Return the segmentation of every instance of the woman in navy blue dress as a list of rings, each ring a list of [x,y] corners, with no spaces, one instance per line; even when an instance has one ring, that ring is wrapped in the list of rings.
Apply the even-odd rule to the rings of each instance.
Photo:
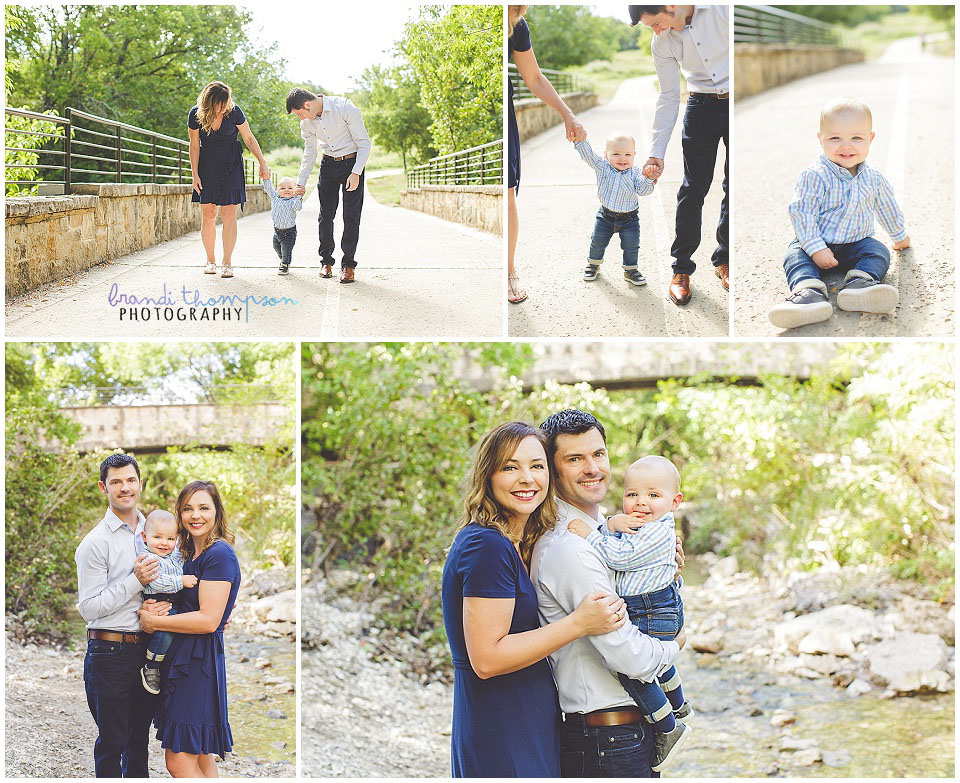
[[[217,488],[212,482],[194,481],[187,485],[178,496],[176,509],[185,574],[198,576],[196,587],[183,589],[178,596],[178,614],[160,617],[144,609],[140,609],[141,627],[144,631],[164,630],[176,634],[161,667],[162,681],[160,702],[153,722],[165,753],[166,767],[173,777],[218,777],[214,756],[225,757],[233,742],[228,720],[223,628],[231,613],[240,584],[239,563],[232,547],[233,537],[226,524],[223,507]]]
[[[562,620],[540,628],[536,592],[527,572],[534,543],[557,523],[557,510],[550,488],[550,470],[546,455],[546,438],[540,430],[521,422],[512,422],[493,429],[479,445],[469,481],[464,518],[444,564],[441,595],[444,623],[455,670],[451,752],[452,777],[559,777],[559,709],[556,689],[546,656],[582,635],[610,632],[623,624],[620,598],[598,594],[587,596],[573,613]]]
[[[565,134],[568,141],[574,142],[586,139],[586,132],[552,85],[542,73],[533,51],[528,27],[524,17],[528,5],[508,5],[508,45],[509,55],[524,83],[533,95],[560,115],[565,125]],[[508,302],[519,303],[527,299],[527,293],[519,287],[519,278],[515,272],[515,254],[519,230],[516,197],[520,176],[520,140],[513,102],[513,82],[508,80],[509,91],[508,116]]]
[[[231,259],[237,236],[236,207],[244,204],[246,200],[241,148],[238,135],[259,163],[261,179],[268,179],[270,174],[268,165],[240,107],[233,103],[230,89],[225,83],[214,81],[204,87],[188,116],[189,153],[193,183],[192,201],[201,205],[201,238],[206,255],[205,274],[216,274],[215,249],[217,206],[221,209],[223,251],[222,277],[233,277]]]

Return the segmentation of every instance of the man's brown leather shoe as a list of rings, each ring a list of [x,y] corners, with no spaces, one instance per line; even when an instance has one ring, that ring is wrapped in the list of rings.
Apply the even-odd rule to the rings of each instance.
[[[321,264],[320,277],[325,278],[333,278],[333,266],[330,264]]]
[[[342,267],[341,270],[339,283],[351,283],[355,281],[355,275],[353,267]]]
[[[729,264],[721,264],[715,266],[715,275],[719,278],[724,289],[729,290],[728,276],[729,274]]]
[[[684,305],[690,300],[691,296],[690,275],[688,274],[679,273],[673,275],[669,288],[669,294],[672,301],[678,305]]]

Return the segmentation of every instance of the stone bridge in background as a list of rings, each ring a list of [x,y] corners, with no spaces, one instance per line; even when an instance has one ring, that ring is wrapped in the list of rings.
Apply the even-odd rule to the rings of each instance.
[[[763,375],[778,374],[805,379],[835,356],[838,347],[831,343],[706,343],[702,342],[656,343],[610,341],[606,342],[557,342],[532,344],[535,362],[521,377],[525,388],[539,387],[549,380],[565,384],[584,381],[595,387],[611,389],[639,389],[655,387],[658,381],[670,378],[687,378],[698,375],[729,378],[740,384],[755,384]],[[465,358],[456,369],[458,376],[480,390],[491,389],[502,373],[498,368],[482,367]]]
[[[292,406],[274,402],[252,404],[219,404],[215,403],[71,407],[61,407],[61,412],[83,426],[83,432],[75,446],[78,451],[85,452],[101,449],[120,449],[137,453],[161,453],[172,447],[200,446],[224,450],[239,443],[261,447],[274,438],[277,431],[293,419]]]

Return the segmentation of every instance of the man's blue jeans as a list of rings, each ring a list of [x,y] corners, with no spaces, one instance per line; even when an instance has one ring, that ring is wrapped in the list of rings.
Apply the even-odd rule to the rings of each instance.
[[[84,664],[83,676],[88,706],[97,725],[99,734],[94,746],[95,777],[148,778],[148,748],[149,730],[158,697],[150,694],[142,686],[140,675],[146,652],[146,636],[142,634],[140,643],[126,643],[89,639]]]
[[[653,732],[645,729],[640,723],[602,727],[587,727],[581,714],[565,714],[561,732],[561,778],[614,778],[618,777],[637,778],[661,777],[650,768],[654,762]]]
[[[884,244],[871,236],[855,242],[835,244],[828,244],[838,262],[835,271],[844,272],[854,269],[867,273],[874,280],[881,281],[889,268],[890,260],[890,252]],[[799,241],[795,239],[789,243],[783,264],[787,279],[789,290],[794,292],[801,281],[811,279],[820,280],[821,270],[801,247]]]
[[[621,247],[623,255],[623,269],[637,269],[639,245],[639,229],[638,210],[624,213],[611,211],[601,206],[597,213],[589,250],[589,263],[598,264],[602,261],[606,247],[614,234],[619,234]]]

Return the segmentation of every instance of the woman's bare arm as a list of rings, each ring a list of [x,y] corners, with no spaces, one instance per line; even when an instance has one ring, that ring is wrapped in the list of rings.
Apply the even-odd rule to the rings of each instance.
[[[561,116],[567,128],[567,135],[569,140],[579,141],[587,137],[585,132],[570,108],[566,105],[553,86],[542,73],[536,59],[533,49],[525,51],[514,51],[512,55],[513,61],[521,77],[531,93]],[[576,138],[571,138],[571,130],[576,132]]]
[[[244,143],[253,156],[257,159],[260,165],[260,175],[262,179],[269,178],[269,169],[258,142],[250,130],[248,122],[245,122],[237,126],[238,132]]]
[[[162,631],[191,634],[201,634],[214,632],[219,626],[225,610],[231,587],[231,581],[211,581],[200,579],[198,590],[200,607],[198,611],[172,615],[159,616],[142,607],[139,611],[141,629],[147,632]]]

